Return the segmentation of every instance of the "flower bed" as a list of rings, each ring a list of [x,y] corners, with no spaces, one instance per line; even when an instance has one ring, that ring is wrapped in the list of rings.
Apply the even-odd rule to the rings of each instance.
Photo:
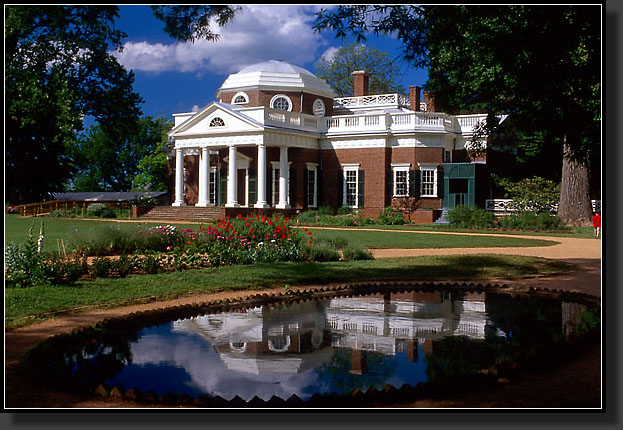
[[[152,273],[236,264],[250,264],[258,262],[281,262],[310,260],[310,248],[313,244],[312,233],[308,231],[298,232],[290,228],[288,217],[268,217],[260,213],[250,216],[224,217],[205,227],[181,229],[171,225],[162,225],[140,230],[130,235],[112,227],[97,239],[76,244],[72,255],[42,254],[40,243],[43,239],[43,223],[38,242],[30,233],[28,242],[22,248],[13,243],[7,246],[8,257],[5,272],[7,286],[25,287],[42,284],[70,284],[79,279],[102,277],[122,277],[135,273]]]

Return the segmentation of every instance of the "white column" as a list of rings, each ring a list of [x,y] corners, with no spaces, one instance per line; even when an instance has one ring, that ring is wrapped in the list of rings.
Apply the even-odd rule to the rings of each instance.
[[[236,159],[237,151],[235,146],[231,145],[229,148],[228,171],[227,192],[227,198],[226,207],[237,207],[240,205],[237,201],[237,178]]]
[[[183,172],[184,167],[183,166],[184,156],[181,148],[176,148],[176,156],[175,179],[175,200],[172,206],[184,206],[183,181],[184,177]]]
[[[286,209],[290,207],[287,200],[288,194],[288,180],[289,172],[288,157],[287,148],[288,147],[284,146],[280,148],[280,164],[279,187],[279,201],[275,208],[282,209]]]
[[[209,151],[207,147],[205,147],[200,149],[199,178],[199,191],[198,201],[195,205],[201,207],[206,207],[209,202]]]
[[[257,161],[257,182],[256,180],[257,188],[257,203],[253,206],[256,208],[268,208],[269,206],[266,200],[266,148],[264,144],[258,144]]]

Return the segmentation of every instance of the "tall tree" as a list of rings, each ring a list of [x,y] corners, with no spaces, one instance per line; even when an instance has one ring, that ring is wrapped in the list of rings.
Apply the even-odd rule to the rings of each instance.
[[[71,150],[71,155],[75,162],[77,170],[72,188],[76,191],[125,191],[135,188],[136,177],[140,175],[139,185],[147,186],[166,181],[166,154],[162,151],[167,139],[167,132],[172,128],[172,124],[163,117],[153,118],[148,116],[141,118],[131,127],[123,127],[119,129],[114,129],[97,124],[93,126],[76,141]],[[164,154],[165,172],[165,178],[159,177],[163,173],[158,167],[159,158],[151,159],[157,154]]]
[[[176,40],[185,41],[194,41],[198,39],[204,39],[214,41],[218,40],[219,35],[212,30],[211,26],[213,19],[219,26],[223,26],[233,19],[235,13],[239,11],[241,7],[235,7],[224,5],[165,5],[160,6],[152,6],[152,10],[156,18],[165,23],[164,32]]]
[[[327,58],[323,57],[316,63],[317,76],[328,82],[339,97],[345,97],[352,96],[353,88],[353,79],[352,72],[359,70],[364,70],[370,74],[369,82],[370,94],[405,93],[404,88],[397,82],[400,77],[399,69],[395,62],[389,57],[387,53],[374,48],[369,48],[362,44],[354,42],[342,46],[331,56]]]
[[[491,114],[501,113],[510,114],[522,134],[521,144],[535,153],[555,144],[563,160],[561,198],[558,214],[569,224],[588,224],[591,212],[589,189],[589,161],[600,149],[600,25],[601,15],[599,6],[440,6],[341,6],[332,11],[321,11],[316,22],[316,29],[333,28],[340,34],[352,33],[364,41],[367,31],[392,32],[403,42],[405,57],[418,67],[427,67],[429,71],[428,90],[442,94],[447,108],[485,111]]]
[[[74,170],[66,149],[82,126],[84,116],[90,116],[100,123],[113,127],[120,123],[131,124],[140,114],[140,98],[132,89],[134,75],[126,71],[109,52],[119,48],[124,34],[114,28],[114,21],[118,16],[118,8],[109,6],[15,6],[5,7],[5,117],[6,129],[5,148],[6,160],[5,183],[7,200],[13,203],[35,201],[47,197],[50,192],[63,191]]]

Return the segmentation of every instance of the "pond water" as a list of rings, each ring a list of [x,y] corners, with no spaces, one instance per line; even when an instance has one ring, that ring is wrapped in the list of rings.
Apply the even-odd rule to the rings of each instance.
[[[556,347],[599,325],[599,308],[577,303],[534,297],[518,297],[501,293],[471,293],[439,290],[401,292],[355,297],[339,297],[276,305],[269,305],[231,312],[202,315],[106,336],[64,351],[62,360],[72,378],[95,384],[121,385],[124,389],[153,390],[160,395],[169,392],[195,396],[203,394],[231,399],[236,396],[249,401],[255,396],[268,401],[273,395],[286,399],[295,394],[305,401],[314,394],[348,394],[357,388],[365,392],[371,387],[381,389],[389,384],[399,389],[405,383],[415,387],[422,382],[435,383],[502,366],[525,366],[556,359]]]

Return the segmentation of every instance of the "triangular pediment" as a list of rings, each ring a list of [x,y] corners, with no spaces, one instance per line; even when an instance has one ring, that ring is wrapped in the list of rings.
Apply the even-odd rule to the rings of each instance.
[[[262,124],[247,116],[229,108],[221,103],[214,102],[190,117],[169,132],[169,137],[174,137],[196,135],[205,135],[252,131],[262,130],[264,128]]]

